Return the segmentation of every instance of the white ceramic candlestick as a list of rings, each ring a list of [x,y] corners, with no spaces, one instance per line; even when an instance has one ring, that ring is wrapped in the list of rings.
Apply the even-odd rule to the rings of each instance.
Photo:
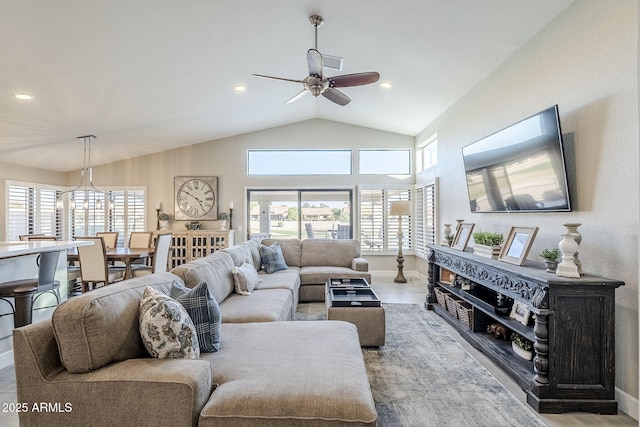
[[[447,238],[451,233],[451,224],[444,224],[444,237],[441,242],[441,245],[445,246],[449,246],[450,242]]]
[[[582,236],[577,229],[582,223],[564,223],[563,226],[567,227],[567,232],[575,234],[574,240],[578,243],[578,248],[582,240]],[[583,276],[582,264],[578,257],[579,252],[576,248],[576,252],[574,255],[574,263],[577,265],[579,274]]]
[[[562,254],[562,259],[556,271],[556,275],[561,277],[580,278],[578,267],[574,261],[574,254],[577,252],[578,244],[575,240],[576,233],[562,233],[560,234],[563,238],[559,244],[559,248]]]

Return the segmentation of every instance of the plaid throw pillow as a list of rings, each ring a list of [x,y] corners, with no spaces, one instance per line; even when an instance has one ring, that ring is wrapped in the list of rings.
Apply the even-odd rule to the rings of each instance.
[[[260,247],[260,253],[264,269],[270,274],[281,270],[287,270],[288,268],[285,262],[280,245],[276,242],[270,246],[262,245]]]
[[[218,304],[214,297],[209,292],[206,282],[202,282],[192,289],[190,289],[178,282],[174,281],[170,292],[170,296],[180,303],[186,310],[194,324],[201,352],[214,352],[220,350],[221,320],[221,312]]]

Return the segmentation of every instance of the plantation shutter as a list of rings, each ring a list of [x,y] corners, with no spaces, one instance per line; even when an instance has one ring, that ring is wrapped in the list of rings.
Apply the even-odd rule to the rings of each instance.
[[[385,229],[384,225],[386,209],[384,200],[385,190],[378,189],[372,190],[360,190],[359,195],[360,219],[360,240],[363,250],[372,251],[383,251],[385,248]]]

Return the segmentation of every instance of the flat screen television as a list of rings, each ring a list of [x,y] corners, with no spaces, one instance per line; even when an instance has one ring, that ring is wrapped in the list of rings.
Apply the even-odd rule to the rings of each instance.
[[[555,105],[462,148],[471,212],[535,212],[539,211],[554,212],[571,210],[562,137],[557,105]]]

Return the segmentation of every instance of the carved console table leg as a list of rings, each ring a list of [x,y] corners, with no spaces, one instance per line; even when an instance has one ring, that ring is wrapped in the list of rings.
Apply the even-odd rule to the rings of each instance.
[[[547,386],[549,383],[548,375],[549,369],[549,342],[548,315],[536,315],[534,330],[536,341],[534,344],[536,355],[534,359],[534,369],[536,373],[534,380],[537,386]]]
[[[435,303],[436,301],[434,289],[434,286],[436,282],[435,273],[436,269],[434,265],[435,256],[435,252],[432,250],[428,258],[428,267],[427,276],[428,284],[427,303]]]

